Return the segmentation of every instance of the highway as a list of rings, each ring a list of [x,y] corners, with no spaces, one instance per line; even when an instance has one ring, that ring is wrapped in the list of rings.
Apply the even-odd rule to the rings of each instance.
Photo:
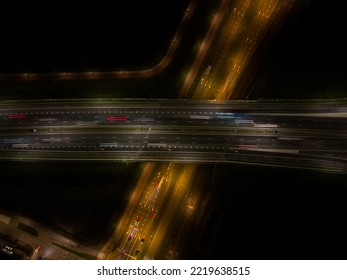
[[[198,99],[215,99],[219,100],[238,99],[248,99],[249,87],[259,66],[266,54],[266,49],[262,46],[269,44],[276,36],[278,32],[290,13],[294,11],[299,1],[286,0],[282,1],[274,0],[269,0],[255,1],[245,0],[229,1],[225,0],[220,2],[219,7],[206,16],[210,21],[210,27],[204,38],[200,38],[201,43],[196,54],[195,59],[186,76],[181,90],[179,95],[187,98]]]
[[[212,101],[227,99],[244,99],[253,76],[266,53],[266,46],[276,34],[297,1],[279,1],[273,0],[252,2],[248,1],[220,1],[220,7],[210,15],[210,29],[197,48],[196,58],[187,73],[179,96],[196,100],[106,100],[64,101],[48,100],[21,103],[3,102],[0,106],[0,159],[5,160],[49,160],[147,162],[125,212],[117,226],[112,237],[97,257],[104,259],[156,259],[165,247],[165,259],[174,259],[179,256],[180,245],[185,238],[189,227],[197,218],[202,203],[196,183],[199,179],[194,163],[229,163],[276,166],[342,173],[346,173],[346,116],[347,108],[346,100],[258,101]],[[183,30],[194,10],[196,0],[187,9],[178,31],[172,40],[166,56],[154,67],[142,71],[94,72],[77,73],[0,75],[0,80],[20,80],[25,81],[53,79],[59,80],[90,79],[146,78],[156,75],[168,66],[179,44]],[[48,234],[42,245],[42,252],[49,257],[58,259],[77,258],[56,249],[50,257],[51,246]],[[173,231],[177,236],[171,247],[162,246]],[[59,237],[60,243],[68,247],[75,246],[70,241]],[[153,162],[164,162],[159,167]],[[208,102],[200,99],[214,99]],[[175,163],[187,163],[182,166]]]
[[[194,207],[199,196],[192,192],[193,184],[186,189],[186,184],[193,179],[196,169],[196,165],[183,165],[171,163],[165,163],[159,164],[151,163],[147,163],[144,168],[140,178],[132,194],[127,207],[120,221],[118,222],[113,235],[104,246],[100,252],[98,258],[103,259],[162,259],[161,255],[165,250],[167,253],[166,259],[176,258],[179,253],[179,246],[166,246],[170,233],[175,232],[178,234],[188,230],[190,223],[186,222],[196,214]],[[179,222],[180,232],[177,228],[176,222]]]
[[[2,159],[16,159],[85,160],[140,161],[165,161],[191,163],[202,163],[229,162],[317,169],[338,172],[346,172],[346,127],[347,105],[345,100],[319,101],[221,101],[167,100],[120,100],[104,101],[86,100],[73,102],[50,101],[19,103],[6,103],[0,107],[0,146]]]

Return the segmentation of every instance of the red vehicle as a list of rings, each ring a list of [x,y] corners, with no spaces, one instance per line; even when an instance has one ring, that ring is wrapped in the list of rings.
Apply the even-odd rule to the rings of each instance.
[[[27,118],[27,114],[23,113],[20,113],[16,114],[9,114],[7,115],[7,119],[23,119]]]
[[[107,116],[107,121],[124,121],[128,120],[128,116]]]

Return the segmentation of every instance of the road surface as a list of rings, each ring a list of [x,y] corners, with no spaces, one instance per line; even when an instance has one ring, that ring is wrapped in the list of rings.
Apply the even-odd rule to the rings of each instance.
[[[344,172],[346,168],[346,114],[347,108],[345,100],[319,101],[252,101],[228,101],[224,102],[183,100],[122,100],[103,102],[87,100],[69,103],[60,102],[26,103],[7,103],[0,107],[0,146],[2,159],[98,160],[141,161],[163,161],[193,163],[237,162],[316,169]]]

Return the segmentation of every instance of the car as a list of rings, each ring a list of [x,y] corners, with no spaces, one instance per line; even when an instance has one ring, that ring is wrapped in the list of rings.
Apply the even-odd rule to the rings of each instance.
[[[31,129],[30,131],[35,133],[36,132],[38,131],[35,129]]]
[[[140,242],[143,243],[144,243],[145,239],[146,238],[142,237]]]
[[[140,251],[140,249],[138,249],[135,251],[135,255],[138,255]]]
[[[107,121],[126,121],[128,120],[128,116],[115,116],[111,115],[113,116],[107,116]]]
[[[29,116],[25,113],[17,113],[13,114],[9,114],[7,115],[7,119],[24,119],[28,117]]]
[[[135,221],[135,225],[138,225],[140,221],[141,218],[138,216],[137,216]]]

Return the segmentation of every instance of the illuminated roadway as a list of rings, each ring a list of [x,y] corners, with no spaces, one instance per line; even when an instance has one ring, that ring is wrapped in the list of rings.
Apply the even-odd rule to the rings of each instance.
[[[167,232],[173,231],[184,239],[190,221],[198,220],[195,205],[199,206],[198,190],[193,189],[198,179],[195,164],[179,165],[175,162],[194,163],[212,163],[224,162],[307,168],[336,172],[346,172],[346,101],[328,102],[311,101],[307,102],[229,102],[224,103],[183,101],[141,101],[89,102],[72,105],[67,101],[66,105],[59,102],[27,105],[4,103],[0,109],[0,158],[11,160],[25,159],[30,160],[92,160],[149,161],[130,200],[129,205],[111,238],[102,251],[99,258],[114,259],[154,258],[162,248],[163,240],[168,239]],[[261,1],[220,1],[219,11],[214,12],[209,31],[201,43],[194,63],[186,76],[180,96],[197,99],[240,99],[257,68],[260,45],[274,35],[295,1],[288,0],[282,1],[271,0]],[[171,58],[170,50],[166,57],[154,68],[136,72],[123,71],[115,73],[60,73],[54,78],[63,80],[76,78],[85,79],[140,77],[152,76],[165,68]],[[177,258],[177,245],[166,249],[165,259]],[[43,76],[22,74],[13,78],[25,80],[39,79]],[[174,37],[169,48],[173,51],[179,42],[179,37]],[[153,161],[171,162],[154,168]],[[179,220],[179,229],[171,224],[174,219]],[[188,8],[184,18],[188,19],[193,9]]]
[[[329,101],[229,101],[223,102],[183,100],[128,100],[98,101],[86,100],[66,103],[59,101],[28,103],[4,103],[0,109],[0,146],[2,159],[10,159],[91,160],[136,161],[163,161],[193,163],[231,162],[317,169],[338,172],[346,172],[346,116],[347,108],[345,100]]]

